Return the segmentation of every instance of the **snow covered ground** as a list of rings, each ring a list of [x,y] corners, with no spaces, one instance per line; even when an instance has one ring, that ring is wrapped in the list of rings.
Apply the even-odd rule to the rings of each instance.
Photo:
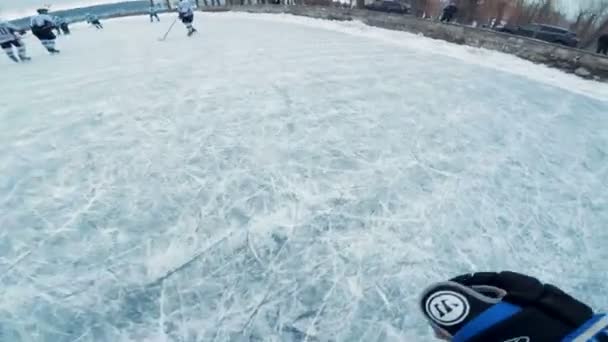
[[[199,14],[195,23],[201,34],[189,39],[179,24],[164,43],[157,40],[174,17],[165,15],[161,24],[150,24],[145,16],[107,21],[104,32],[76,25],[72,36],[59,38],[60,57],[47,56],[36,41],[26,40],[34,60],[29,65],[15,65],[0,57],[0,289],[0,341],[366,341],[431,341],[431,335],[417,308],[417,297],[427,284],[462,272],[509,269],[527,272],[558,284],[601,309],[608,309],[608,118],[608,85],[583,80],[502,54],[349,23],[328,22],[287,16],[240,14]]]

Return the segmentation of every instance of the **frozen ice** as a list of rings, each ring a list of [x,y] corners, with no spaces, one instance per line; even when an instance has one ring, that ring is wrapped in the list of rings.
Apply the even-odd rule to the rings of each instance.
[[[453,45],[410,34],[367,27],[357,22],[341,23],[277,15],[231,14],[197,14],[198,35],[188,38],[179,24],[164,43],[157,41],[174,17],[163,15],[161,24],[150,24],[146,16],[107,21],[103,32],[77,24],[72,36],[59,38],[60,56],[47,56],[37,41],[26,40],[34,59],[29,65],[12,65],[7,58],[0,59],[0,289],[0,340],[13,342],[154,341],[432,341],[431,333],[417,309],[418,296],[426,285],[463,272],[510,269],[529,273],[560,285],[599,309],[608,309],[608,118],[608,87],[496,52]]]

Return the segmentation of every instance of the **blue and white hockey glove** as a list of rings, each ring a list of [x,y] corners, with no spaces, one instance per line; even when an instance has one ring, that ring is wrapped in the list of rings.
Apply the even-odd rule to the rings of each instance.
[[[459,276],[448,281],[435,284],[426,289],[421,298],[421,308],[424,315],[430,322],[438,338],[455,342],[608,342],[608,315],[595,315],[591,308],[552,285],[543,283],[532,277],[513,272],[489,273],[484,272]]]

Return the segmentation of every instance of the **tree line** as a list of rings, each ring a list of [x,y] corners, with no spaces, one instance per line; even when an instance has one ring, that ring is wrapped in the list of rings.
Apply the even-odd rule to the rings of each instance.
[[[586,48],[592,46],[603,33],[608,33],[608,0],[596,0],[580,1],[576,13],[566,13],[560,0],[457,0],[453,2],[460,8],[457,17],[457,22],[468,25],[473,24],[489,26],[503,25],[514,26],[536,23],[555,25],[567,28],[576,33],[581,42],[579,47]],[[413,14],[420,16],[437,16],[445,5],[447,1],[437,0],[410,0]]]

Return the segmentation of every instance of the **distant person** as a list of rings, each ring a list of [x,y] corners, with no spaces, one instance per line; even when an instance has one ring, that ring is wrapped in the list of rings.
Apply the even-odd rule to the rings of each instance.
[[[160,19],[158,15],[158,7],[154,5],[151,5],[149,11],[150,18],[150,22],[152,22],[154,21],[154,17],[159,23],[160,21]]]
[[[58,34],[63,34],[68,35],[71,33],[69,29],[69,25],[66,20],[62,17],[58,16],[53,17],[55,23],[56,29]]]
[[[48,52],[52,54],[56,54],[61,52],[55,48],[55,41],[56,37],[53,31],[55,27],[54,21],[52,17],[48,15],[48,9],[42,8],[37,10],[38,14],[31,18],[30,25],[33,35],[37,37],[40,41],[42,45],[46,48]]]
[[[455,15],[458,11],[458,8],[454,2],[451,2],[450,4],[443,9],[443,13],[440,20],[442,22],[448,22],[448,23],[452,21]]]
[[[91,14],[87,14],[86,17],[87,23],[91,24],[92,25],[96,28],[99,29],[103,29],[103,27],[99,20],[99,18],[95,15]]]
[[[51,18],[53,18],[54,25],[54,30],[56,30],[56,35],[62,35],[62,33],[58,19],[60,18],[55,16]]]
[[[608,33],[605,33],[599,37],[598,42],[597,53],[600,54],[608,55]]]
[[[15,62],[21,62],[28,61],[31,59],[26,54],[26,49],[24,44],[20,38],[19,33],[25,33],[24,31],[20,30],[12,24],[5,22],[0,21],[0,46],[9,58]],[[14,52],[13,47],[17,48],[18,58]]]
[[[194,17],[194,10],[193,12],[194,7],[189,0],[180,0],[177,6],[178,16],[186,27],[188,31],[187,35],[190,36],[197,31],[192,25]]]

